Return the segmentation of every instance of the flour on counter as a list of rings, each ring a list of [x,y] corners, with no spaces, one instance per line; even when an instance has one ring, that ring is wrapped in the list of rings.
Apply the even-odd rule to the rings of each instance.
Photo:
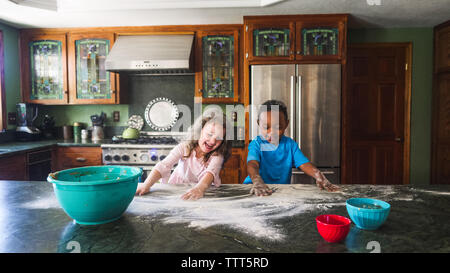
[[[321,213],[336,206],[344,207],[347,199],[354,197],[368,197],[388,201],[411,201],[415,197],[411,194],[400,194],[395,186],[383,186],[361,185],[341,186],[341,191],[333,193],[319,190],[315,185],[296,184],[279,186],[270,185],[277,190],[270,196],[260,197],[249,194],[249,186],[235,185],[231,187],[222,186],[216,189],[210,189],[206,192],[204,197],[196,201],[185,201],[180,198],[192,185],[174,185],[157,183],[151,188],[151,192],[143,196],[135,196],[126,213],[140,217],[150,216],[157,217],[165,223],[181,223],[193,228],[206,228],[217,225],[223,225],[240,231],[252,236],[269,240],[283,240],[286,236],[281,226],[276,224],[275,220],[317,210]],[[35,199],[20,206],[27,209],[38,209],[61,208],[53,193],[47,196],[37,196]]]
[[[327,209],[337,205],[345,206],[345,202],[339,194],[320,191],[316,186],[306,185],[293,185],[286,187],[279,187],[273,195],[264,197],[258,197],[247,194],[249,187],[241,187],[245,194],[235,196],[221,197],[221,188],[217,189],[216,197],[207,196],[196,201],[185,201],[179,198],[190,187],[183,185],[156,184],[148,195],[136,197],[128,209],[128,213],[139,215],[145,215],[160,216],[165,223],[185,223],[194,228],[205,228],[216,225],[225,225],[256,237],[263,237],[270,240],[281,240],[286,236],[280,228],[274,225],[273,220],[288,216],[296,215],[314,209]]]

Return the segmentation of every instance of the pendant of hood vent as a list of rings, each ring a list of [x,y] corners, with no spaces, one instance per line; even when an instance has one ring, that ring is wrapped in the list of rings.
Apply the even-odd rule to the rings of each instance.
[[[169,34],[165,35],[123,35],[118,37],[106,59],[105,64],[106,71],[135,73],[140,74],[144,73],[149,74],[177,74],[192,73],[193,56],[193,42],[194,38],[193,34]]]
[[[179,112],[177,107],[173,101],[167,98],[163,97],[158,97],[149,102],[145,110],[145,119],[148,125],[153,129],[159,131],[166,131],[171,129],[175,125],[177,121],[179,116]]]

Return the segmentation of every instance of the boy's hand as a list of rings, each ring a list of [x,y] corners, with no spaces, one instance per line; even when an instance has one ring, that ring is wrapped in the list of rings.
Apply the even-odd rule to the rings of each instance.
[[[250,191],[250,194],[254,194],[257,196],[265,196],[270,195],[272,194],[272,190],[265,184],[262,178],[258,175],[257,175],[252,178],[251,178],[253,185]]]
[[[340,188],[339,187],[335,185],[330,182],[329,181],[329,180],[324,177],[325,178],[321,180],[319,179],[316,180],[316,185],[322,190],[326,189],[326,190],[330,192],[334,192],[340,190]]]

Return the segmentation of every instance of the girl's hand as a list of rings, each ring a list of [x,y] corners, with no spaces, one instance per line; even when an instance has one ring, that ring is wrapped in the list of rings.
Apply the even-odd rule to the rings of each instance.
[[[140,196],[145,194],[149,192],[150,190],[151,185],[149,185],[145,183],[138,183],[138,186],[136,191],[136,195],[139,195]]]
[[[253,185],[250,191],[250,194],[254,194],[257,196],[265,196],[270,195],[272,194],[272,190],[266,185],[261,177],[262,176],[256,175],[252,178],[252,183]]]
[[[184,200],[190,200],[194,201],[199,199],[203,197],[204,193],[204,190],[203,190],[198,187],[193,187],[193,188],[189,190],[184,194],[180,197]]]

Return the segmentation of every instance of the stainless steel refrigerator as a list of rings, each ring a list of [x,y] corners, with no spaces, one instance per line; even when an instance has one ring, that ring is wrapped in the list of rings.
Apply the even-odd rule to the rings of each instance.
[[[287,65],[251,65],[250,124],[250,138],[254,139],[258,134],[257,113],[259,106],[267,100],[272,99],[281,100],[286,104],[290,121],[284,135],[291,137],[298,143],[301,150],[310,161],[323,172],[330,182],[340,184],[341,118],[341,64],[305,64],[299,65],[289,64]],[[291,183],[314,183],[314,179],[310,178],[299,169],[293,169]]]

